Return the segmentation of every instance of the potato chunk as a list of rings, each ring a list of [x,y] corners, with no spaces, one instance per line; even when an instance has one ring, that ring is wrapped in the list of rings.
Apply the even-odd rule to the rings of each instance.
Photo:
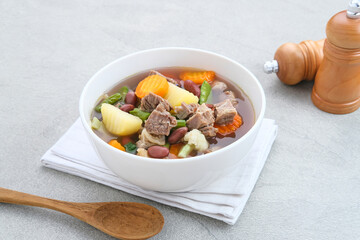
[[[101,111],[104,124],[106,129],[111,133],[118,136],[123,136],[130,135],[137,132],[141,127],[143,121],[139,118],[121,110],[118,108],[110,104],[104,103],[103,103],[101,107]]]
[[[198,103],[199,100],[197,96],[194,95],[194,94],[171,83],[169,83],[169,86],[167,94],[164,97],[169,103],[173,108],[177,106],[180,106],[182,102],[183,102],[187,103],[185,104]]]

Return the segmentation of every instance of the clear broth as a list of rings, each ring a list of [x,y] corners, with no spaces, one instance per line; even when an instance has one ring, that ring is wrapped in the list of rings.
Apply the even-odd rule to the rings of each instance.
[[[243,123],[234,133],[224,136],[217,134],[217,136],[208,140],[210,147],[208,148],[222,148],[236,141],[248,132],[255,123],[255,113],[250,99],[241,88],[229,80],[216,74],[214,82],[217,81],[224,82],[227,86],[227,90],[233,91],[239,104],[235,107],[240,116],[242,117]],[[106,94],[109,96],[116,93],[121,87],[126,86],[131,90],[135,91],[137,85],[142,80],[148,76],[150,70],[147,70],[128,77],[110,89]],[[183,67],[169,67],[165,68],[153,69],[168,77],[175,79],[180,79],[179,76],[181,72],[188,71],[205,71],[200,69]],[[225,97],[222,91],[213,90],[210,103],[214,104],[223,101]],[[108,132],[94,130],[95,133],[102,139],[107,142],[118,137]],[[101,119],[101,114],[93,110],[92,112],[91,119],[94,117]],[[137,133],[131,136],[135,143],[138,139]],[[95,106],[102,101],[100,100]]]

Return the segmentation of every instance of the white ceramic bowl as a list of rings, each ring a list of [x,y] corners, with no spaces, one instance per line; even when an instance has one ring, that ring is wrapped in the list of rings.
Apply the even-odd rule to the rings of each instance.
[[[104,67],[91,78],[83,90],[80,100],[80,116],[85,129],[99,156],[110,169],[121,178],[145,189],[168,192],[175,192],[193,190],[201,187],[230,172],[235,166],[247,153],[251,147],[257,134],[265,112],[265,97],[263,89],[255,76],[240,64],[226,57],[206,51],[187,48],[158,48],[139,52],[118,59]],[[90,126],[90,115],[98,98],[105,92],[110,89],[118,82],[133,74],[146,70],[173,66],[192,67],[211,70],[232,81],[242,88],[252,101],[256,116],[256,121],[254,125],[243,137],[231,144],[217,151],[204,155],[189,158],[168,160],[139,157],[116,149],[106,143],[93,132]]]

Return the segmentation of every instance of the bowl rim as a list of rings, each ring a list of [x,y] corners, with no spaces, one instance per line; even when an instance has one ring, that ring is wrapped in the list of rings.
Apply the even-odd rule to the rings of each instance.
[[[114,60],[108,64],[104,66],[93,75],[88,81],[84,87],[80,96],[79,104],[79,108],[80,118],[83,125],[87,132],[92,136],[92,140],[96,141],[110,151],[115,151],[116,153],[125,154],[124,157],[134,158],[138,161],[143,161],[156,163],[173,164],[184,162],[200,161],[204,159],[209,155],[220,154],[225,151],[229,151],[234,144],[238,144],[243,141],[251,135],[255,131],[259,128],[262,121],[264,117],[266,106],[266,102],[264,90],[256,76],[245,67],[241,64],[234,60],[223,55],[206,50],[196,48],[184,47],[160,47],[158,48],[154,48],[138,51],[121,57]],[[184,51],[190,51],[199,52],[215,56],[221,58],[234,64],[241,68],[255,80],[255,84],[260,91],[261,99],[261,106],[260,112],[253,125],[246,134],[244,134],[241,138],[222,148],[210,153],[193,157],[174,159],[168,160],[170,159],[159,159],[147,157],[144,157],[128,153],[117,149],[111,146],[94,133],[90,127],[85,116],[82,106],[84,105],[85,98],[85,94],[97,77],[99,75],[106,71],[110,67],[118,62],[128,58],[150,52],[169,51],[169,50]]]

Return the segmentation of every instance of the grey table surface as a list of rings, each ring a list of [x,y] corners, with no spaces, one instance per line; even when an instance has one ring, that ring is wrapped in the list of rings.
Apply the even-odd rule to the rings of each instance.
[[[0,186],[52,198],[71,201],[134,201],[153,205],[163,213],[166,222],[162,231],[152,239],[360,239],[360,110],[346,115],[333,115],[318,110],[312,103],[310,98],[312,83],[306,82],[293,86],[284,85],[273,75],[267,75],[262,71],[263,62],[271,59],[277,48],[285,42],[298,42],[309,39],[316,40],[325,38],[325,25],[332,15],[346,8],[348,2],[336,0],[326,1],[297,0],[251,1],[238,0],[226,1],[119,1],[111,0],[95,1],[47,1],[43,0],[21,1],[1,0],[0,8]],[[259,179],[243,212],[236,224],[231,226],[219,221],[128,194],[94,182],[43,167],[40,163],[40,158],[62,135],[78,117],[78,100],[83,87],[90,77],[103,66],[122,56],[140,50],[165,46],[176,46],[200,48],[220,53],[241,63],[256,75],[264,88],[267,99],[266,117],[275,119],[279,127],[278,136]],[[0,239],[113,239],[107,235],[74,218],[51,210],[6,204],[0,204]]]

